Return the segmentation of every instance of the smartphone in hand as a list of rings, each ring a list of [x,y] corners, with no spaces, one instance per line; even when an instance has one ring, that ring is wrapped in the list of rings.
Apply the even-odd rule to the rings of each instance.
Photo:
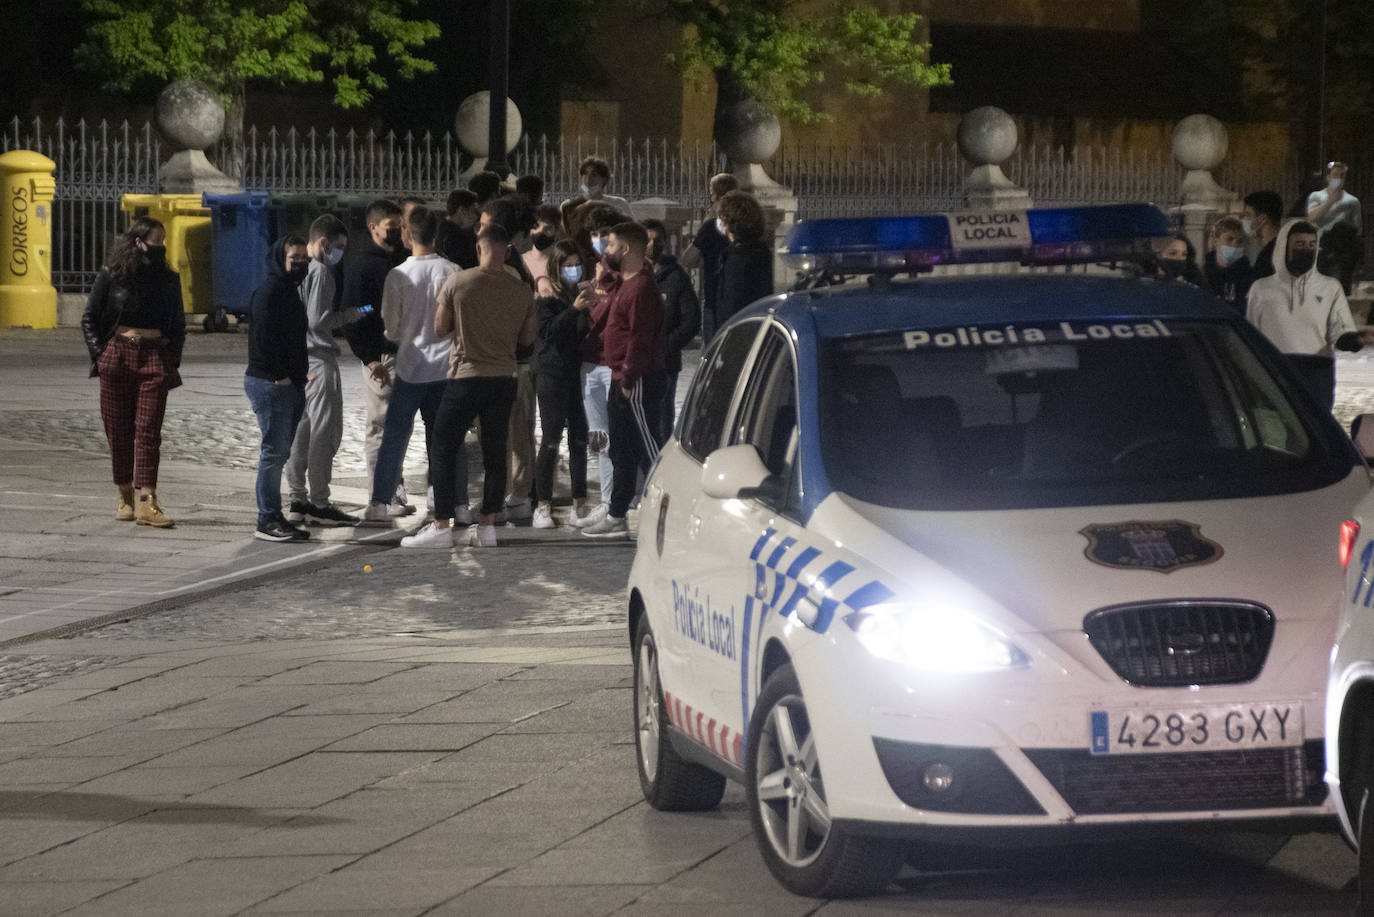
[[[372,314],[375,310],[373,305],[367,304],[358,307],[358,312],[362,315]]]

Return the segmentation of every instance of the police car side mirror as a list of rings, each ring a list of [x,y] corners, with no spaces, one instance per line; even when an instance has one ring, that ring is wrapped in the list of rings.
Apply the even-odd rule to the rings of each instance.
[[[1367,461],[1374,462],[1374,414],[1361,414],[1354,418],[1351,424],[1350,433],[1351,438],[1358,451]]]
[[[759,491],[772,476],[754,446],[746,443],[721,448],[709,454],[702,470],[701,489],[707,496],[717,499],[751,498],[763,495]]]

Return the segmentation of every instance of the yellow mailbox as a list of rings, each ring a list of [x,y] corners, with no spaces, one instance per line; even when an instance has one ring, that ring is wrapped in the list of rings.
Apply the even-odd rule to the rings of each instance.
[[[134,218],[145,215],[161,221],[166,229],[167,265],[180,274],[185,312],[212,312],[214,306],[212,276],[212,228],[209,208],[203,207],[201,194],[126,194],[121,199],[121,207]]]
[[[36,328],[54,328],[57,320],[57,293],[51,282],[52,203],[55,191],[53,172],[57,165],[50,159],[34,151],[16,150],[0,156],[0,219],[4,220],[0,233],[0,327],[26,326]]]

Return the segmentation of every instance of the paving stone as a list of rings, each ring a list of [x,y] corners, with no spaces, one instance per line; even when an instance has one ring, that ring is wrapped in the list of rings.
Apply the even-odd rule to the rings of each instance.
[[[113,881],[105,880],[85,881],[69,880],[57,882],[14,882],[0,883],[0,901],[7,913],[29,917],[48,917],[64,913],[82,903],[106,894],[128,884],[122,880]]]
[[[314,752],[192,797],[190,802],[267,807],[314,807],[344,796],[413,767],[419,766],[438,757],[436,753],[348,753]]]
[[[631,884],[598,886],[579,882],[575,888],[553,884],[543,887],[502,887],[488,882],[464,893],[430,912],[435,917],[553,917],[599,917],[615,913],[653,887],[649,885]]]
[[[113,892],[70,912],[75,917],[86,915],[144,917],[148,915],[233,915],[254,904],[330,871],[347,862],[347,857],[315,856],[277,856],[259,858],[203,859],[176,866],[138,883]]]
[[[259,905],[256,912],[268,914],[297,912],[305,909],[335,913],[362,908],[388,909],[427,908],[440,904],[483,882],[497,871],[492,868],[475,867],[454,859],[445,867],[430,869],[407,869],[407,882],[393,882],[394,872],[360,867],[360,863],[314,879]]]
[[[499,726],[495,724],[466,724],[460,725],[407,723],[380,725],[325,747],[329,751],[438,751],[449,752],[461,750],[495,733]]]

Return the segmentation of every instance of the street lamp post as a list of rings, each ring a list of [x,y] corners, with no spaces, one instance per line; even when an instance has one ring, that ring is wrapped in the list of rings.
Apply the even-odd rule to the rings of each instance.
[[[491,24],[490,37],[490,95],[488,153],[487,169],[505,177],[512,171],[507,161],[507,104],[508,90],[510,1],[506,0],[491,0],[490,7]]]

